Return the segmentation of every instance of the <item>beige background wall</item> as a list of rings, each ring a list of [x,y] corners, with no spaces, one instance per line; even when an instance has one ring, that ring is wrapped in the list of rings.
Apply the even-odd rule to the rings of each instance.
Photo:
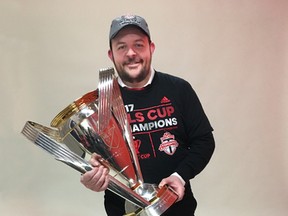
[[[79,173],[59,162],[26,139],[20,132],[26,121],[31,120],[48,126],[54,116],[76,98],[97,87],[99,69],[112,65],[107,56],[109,26],[112,18],[127,12],[137,13],[147,19],[156,48],[153,64],[155,68],[187,79],[197,92],[214,127],[217,147],[210,164],[201,174],[191,181],[199,204],[197,211],[198,216],[285,216],[288,212],[288,46],[288,0],[191,0],[123,1],[37,0],[0,0],[0,97],[1,102],[0,146],[0,215],[19,216],[49,216],[104,215],[102,204],[102,193],[94,193],[85,189],[79,182]]]

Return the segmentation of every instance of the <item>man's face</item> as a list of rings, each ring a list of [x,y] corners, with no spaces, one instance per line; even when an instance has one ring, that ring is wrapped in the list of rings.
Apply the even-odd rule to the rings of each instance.
[[[118,73],[123,82],[129,86],[134,87],[141,87],[146,84],[149,79],[150,72],[151,66],[152,55],[154,51],[155,47],[153,42],[149,43],[149,39],[141,30],[136,27],[131,26],[127,26],[121,30],[111,42],[111,50],[108,51],[108,55],[113,62]]]

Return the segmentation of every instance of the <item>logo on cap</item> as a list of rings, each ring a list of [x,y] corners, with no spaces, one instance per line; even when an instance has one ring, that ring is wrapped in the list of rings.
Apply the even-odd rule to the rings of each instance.
[[[127,26],[125,25],[133,24],[140,25],[140,22],[138,21],[136,16],[134,15],[125,15],[121,17],[121,21],[120,21],[119,25],[123,26],[123,25]]]

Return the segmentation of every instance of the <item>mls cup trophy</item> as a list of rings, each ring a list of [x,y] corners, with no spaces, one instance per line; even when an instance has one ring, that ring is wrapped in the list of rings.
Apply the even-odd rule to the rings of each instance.
[[[51,122],[51,128],[43,126],[35,122],[27,121],[22,132],[28,139],[52,155],[58,160],[83,173],[84,173],[94,168],[88,162],[93,152],[101,155],[100,163],[109,169],[109,182],[108,189],[125,199],[126,216],[158,216],[165,212],[178,198],[177,194],[168,186],[160,188],[153,184],[144,183],[137,155],[134,146],[133,138],[121,95],[117,80],[114,75],[114,68],[100,69],[98,89],[86,94],[69,105],[57,115]]]

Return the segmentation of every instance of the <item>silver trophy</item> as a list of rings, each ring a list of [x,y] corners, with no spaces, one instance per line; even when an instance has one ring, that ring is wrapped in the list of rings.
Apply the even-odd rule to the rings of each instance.
[[[93,152],[101,155],[100,163],[109,169],[109,182],[108,189],[126,200],[126,216],[157,216],[163,213],[177,200],[178,196],[171,188],[167,186],[160,188],[153,184],[144,183],[137,155],[134,147],[134,143],[130,127],[117,80],[115,77],[113,68],[101,69],[99,75],[99,82],[98,89],[86,94],[69,105],[56,116],[51,122],[52,129],[34,122],[28,121],[21,132],[31,141],[53,155],[58,160],[83,173],[85,173],[93,168],[88,162]]]

